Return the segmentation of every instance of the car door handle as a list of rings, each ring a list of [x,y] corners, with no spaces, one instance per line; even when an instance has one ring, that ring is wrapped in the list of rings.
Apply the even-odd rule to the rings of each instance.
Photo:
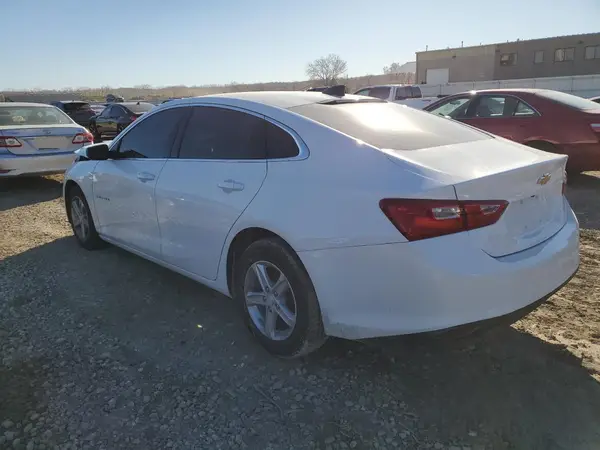
[[[241,191],[245,188],[244,184],[231,179],[228,179],[223,181],[217,184],[219,185],[216,185],[226,193],[230,193],[234,191]]]
[[[137,175],[138,180],[139,180],[143,182],[152,181],[155,179],[155,175],[151,173],[147,172],[139,172]]]

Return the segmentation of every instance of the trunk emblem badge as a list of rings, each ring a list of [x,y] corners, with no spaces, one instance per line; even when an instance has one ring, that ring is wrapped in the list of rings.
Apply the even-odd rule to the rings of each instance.
[[[541,185],[545,185],[546,184],[550,181],[551,177],[550,173],[545,173],[537,179],[537,184]]]

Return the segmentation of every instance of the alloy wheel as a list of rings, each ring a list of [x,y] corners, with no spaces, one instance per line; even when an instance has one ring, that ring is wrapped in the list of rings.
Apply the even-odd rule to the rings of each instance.
[[[244,297],[250,318],[257,329],[265,336],[272,340],[280,341],[289,338],[295,328],[297,313],[297,306],[293,290],[287,278],[277,266],[267,261],[258,261],[251,265],[246,273],[244,283]]]
[[[80,240],[84,242],[88,238],[90,231],[89,217],[88,214],[87,209],[83,201],[80,197],[76,196],[71,200],[71,218],[74,231],[76,235]]]

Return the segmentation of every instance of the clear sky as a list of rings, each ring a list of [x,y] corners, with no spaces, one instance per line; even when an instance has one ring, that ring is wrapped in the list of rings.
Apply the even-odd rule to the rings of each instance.
[[[235,82],[256,82],[304,80],[307,63],[321,56],[336,52],[348,62],[348,76],[382,73],[383,66],[396,62],[404,63],[415,59],[414,51],[459,46],[463,40],[465,46],[533,38],[600,31],[600,0],[503,0],[499,2],[480,0],[432,0],[410,1],[385,0],[111,0],[0,0],[1,35],[0,44],[0,89],[83,87],[121,87],[148,84],[154,86],[220,84]]]

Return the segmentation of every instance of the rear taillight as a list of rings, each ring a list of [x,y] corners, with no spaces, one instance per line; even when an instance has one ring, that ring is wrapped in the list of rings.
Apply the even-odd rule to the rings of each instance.
[[[13,137],[0,137],[0,147],[4,147],[11,148],[20,147],[23,145],[22,144],[17,138]]]
[[[130,117],[131,122],[132,121],[135,121],[137,118],[137,116],[134,116],[134,115]]]
[[[83,133],[79,133],[75,135],[72,141],[72,143],[77,144],[82,144],[90,142],[91,144],[93,141],[93,136],[90,132],[87,132]]]
[[[379,204],[381,209],[398,230],[410,241],[430,238],[479,228],[491,225],[498,221],[506,209],[509,202],[502,200],[468,201],[446,200],[399,199],[382,199]]]

